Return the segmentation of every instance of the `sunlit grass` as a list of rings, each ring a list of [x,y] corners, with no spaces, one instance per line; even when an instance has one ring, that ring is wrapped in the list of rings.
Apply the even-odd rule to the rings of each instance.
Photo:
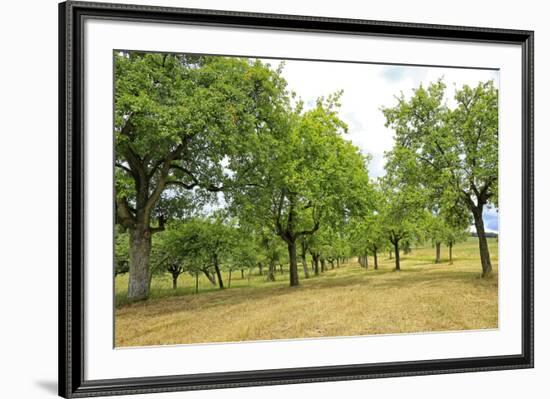
[[[172,290],[170,275],[154,278],[151,287],[151,298],[146,301],[130,304],[126,301],[127,276],[118,276],[115,283],[116,299],[115,334],[116,346],[132,346],[320,337],[498,328],[498,257],[496,239],[489,240],[494,275],[487,279],[480,278],[481,271],[477,239],[471,239],[467,242],[457,245],[453,252],[454,264],[448,265],[446,247],[442,252],[442,263],[434,264],[434,248],[413,248],[412,254],[402,255],[402,271],[393,272],[394,264],[386,252],[379,255],[379,270],[373,270],[371,257],[368,271],[362,268],[353,260],[342,266],[308,279],[301,275],[299,288],[288,287],[288,270],[276,275],[277,282],[268,282],[255,270],[242,280],[240,271],[233,272],[230,289],[221,290],[211,285],[204,276],[200,278],[199,295],[194,294],[195,279],[188,275],[180,276],[178,291]],[[229,277],[224,273],[226,286]]]

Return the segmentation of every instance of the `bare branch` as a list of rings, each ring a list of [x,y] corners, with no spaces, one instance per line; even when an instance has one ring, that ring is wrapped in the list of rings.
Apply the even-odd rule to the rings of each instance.
[[[165,186],[173,185],[182,187],[188,190],[190,190],[197,186],[197,184],[196,183],[188,184],[182,182],[178,180],[169,180],[165,182]]]

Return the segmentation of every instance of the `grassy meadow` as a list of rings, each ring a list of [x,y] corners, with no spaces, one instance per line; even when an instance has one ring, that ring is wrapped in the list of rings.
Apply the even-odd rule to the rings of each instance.
[[[379,270],[373,270],[373,258],[369,257],[369,267],[366,271],[353,259],[337,268],[327,270],[322,276],[306,279],[300,274],[300,287],[289,287],[288,269],[276,273],[276,282],[269,282],[254,269],[250,274],[246,271],[243,279],[239,270],[232,272],[230,289],[219,290],[202,275],[199,280],[199,294],[195,294],[195,278],[185,274],[180,276],[177,291],[173,290],[170,274],[154,277],[151,284],[150,299],[130,304],[126,299],[128,274],[115,278],[115,343],[116,347],[302,338],[481,329],[498,328],[498,245],[495,239],[488,239],[493,267],[493,277],[482,279],[477,238],[471,238],[466,242],[457,244],[453,250],[453,264],[449,265],[447,248],[442,246],[442,263],[434,264],[435,248],[413,248],[411,254],[402,254],[401,272],[394,272],[394,261],[385,253],[379,255]],[[229,283],[228,272],[224,272],[224,283]]]

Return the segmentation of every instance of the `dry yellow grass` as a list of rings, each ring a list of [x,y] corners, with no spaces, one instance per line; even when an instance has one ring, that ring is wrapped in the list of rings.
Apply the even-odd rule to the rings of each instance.
[[[308,280],[302,278],[300,287],[288,288],[288,274],[278,275],[275,283],[266,283],[262,277],[240,280],[240,274],[234,274],[232,289],[212,290],[195,295],[191,294],[191,287],[178,291],[178,296],[165,297],[170,293],[167,279],[158,279],[154,298],[144,302],[122,305],[116,309],[115,326],[115,346],[141,346],[154,345],[341,336],[498,328],[498,267],[497,244],[493,239],[489,241],[495,275],[488,279],[481,279],[477,241],[473,239],[458,245],[454,252],[455,264],[449,265],[444,257],[441,264],[433,264],[433,248],[414,248],[412,254],[403,256],[401,272],[393,272],[394,263],[385,254],[381,256],[379,270],[373,271],[372,264],[367,272],[354,261]],[[117,296],[123,296],[126,279],[116,278]],[[188,276],[184,284],[192,285]]]

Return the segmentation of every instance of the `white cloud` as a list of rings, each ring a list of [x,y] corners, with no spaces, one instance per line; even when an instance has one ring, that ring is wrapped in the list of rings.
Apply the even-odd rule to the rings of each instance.
[[[372,159],[369,166],[370,175],[375,178],[384,174],[384,163],[383,154],[392,148],[394,140],[392,131],[384,126],[385,120],[380,108],[392,106],[396,103],[395,96],[399,96],[402,91],[405,96],[411,96],[412,90],[421,84],[425,86],[441,77],[447,85],[447,102],[452,106],[455,87],[460,87],[465,84],[474,85],[481,81],[494,80],[498,87],[498,72],[485,70],[408,66],[393,66],[369,64],[316,61],[304,61],[286,60],[283,74],[289,85],[289,89],[295,92],[304,102],[306,108],[314,106],[317,98],[343,90],[341,117],[349,126],[348,138],[365,154],[371,154]],[[279,63],[274,60],[268,60],[273,67]]]

